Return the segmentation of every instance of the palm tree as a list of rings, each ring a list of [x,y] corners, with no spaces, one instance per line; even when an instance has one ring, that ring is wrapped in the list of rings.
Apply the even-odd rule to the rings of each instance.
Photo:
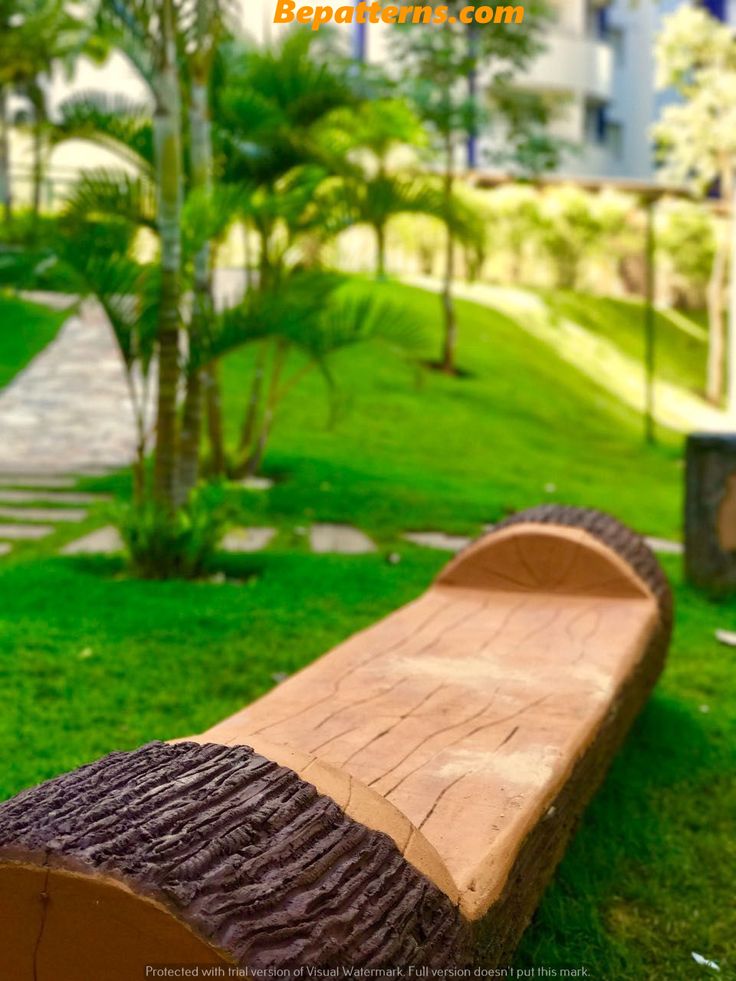
[[[180,374],[179,356],[180,336],[181,214],[183,192],[181,82],[177,57],[175,8],[172,0],[102,0],[99,10],[99,27],[103,36],[127,57],[147,85],[153,104],[153,137],[155,181],[157,192],[157,224],[160,242],[161,290],[157,336],[158,350],[158,393],[154,479],[154,496],[160,506],[169,512],[175,508],[178,452],[177,398]]]
[[[34,216],[39,215],[50,122],[48,104],[48,91],[54,67],[61,65],[69,74],[81,53],[96,56],[101,54],[100,46],[83,16],[61,0],[0,0],[0,192],[7,219],[11,212],[7,99],[11,91],[24,97],[30,108],[29,121],[32,143],[32,208]]]
[[[312,34],[299,31],[286,35],[279,45],[263,50],[249,50],[233,42],[223,47],[217,69],[215,142],[223,181],[241,190],[239,216],[248,232],[254,230],[259,240],[258,289],[267,291],[279,280],[287,252],[296,235],[309,229],[328,234],[324,218],[308,222],[310,199],[329,170],[328,154],[318,138],[318,127],[332,111],[358,103],[357,78],[343,59],[327,57]],[[240,448],[244,454],[252,442],[271,344],[264,341],[258,354],[241,432]],[[216,361],[207,376],[209,432],[214,472],[224,466],[225,456],[219,412],[220,400]]]
[[[320,129],[319,139],[336,161],[341,176],[324,189],[332,207],[346,209],[345,224],[366,224],[373,229],[376,242],[376,273],[378,280],[386,277],[386,233],[390,218],[404,212],[436,212],[437,203],[429,181],[412,173],[407,164],[413,162],[415,150],[426,143],[426,134],[419,120],[405,101],[394,99],[367,101],[351,111],[339,110],[331,114]]]
[[[247,477],[257,473],[275,422],[279,406],[309,372],[318,371],[325,382],[333,416],[340,388],[333,366],[334,355],[339,351],[362,344],[382,344],[402,358],[413,358],[423,349],[423,335],[413,320],[397,305],[376,297],[362,286],[348,283],[344,276],[320,270],[297,270],[284,272],[278,286],[250,293],[241,306],[224,314],[218,344],[221,353],[245,343],[269,341],[268,355],[263,366],[263,380],[253,415],[253,423],[248,443],[241,444],[239,474]]]

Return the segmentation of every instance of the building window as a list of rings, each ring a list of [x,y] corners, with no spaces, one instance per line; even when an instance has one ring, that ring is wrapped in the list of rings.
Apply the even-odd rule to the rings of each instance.
[[[722,21],[727,20],[727,8],[728,4],[727,0],[703,0],[703,6],[715,17]]]
[[[586,0],[586,34],[591,37],[603,40],[607,38],[609,30],[609,3],[598,0]]]
[[[624,31],[618,28],[609,28],[607,39],[614,53],[615,64],[617,68],[624,68],[626,59],[626,47]]]
[[[591,100],[587,100],[585,110],[585,138],[588,143],[601,146],[606,144],[608,125],[606,104]]]

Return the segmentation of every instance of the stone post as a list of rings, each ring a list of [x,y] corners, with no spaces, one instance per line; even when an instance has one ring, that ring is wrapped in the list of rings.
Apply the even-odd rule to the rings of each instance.
[[[685,557],[686,577],[692,584],[716,593],[736,592],[736,434],[693,434],[687,439],[686,458]]]

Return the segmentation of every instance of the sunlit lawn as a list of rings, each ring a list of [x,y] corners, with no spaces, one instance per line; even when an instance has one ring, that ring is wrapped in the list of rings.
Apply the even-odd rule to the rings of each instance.
[[[202,730],[273,686],[275,673],[292,672],[336,642],[422,591],[447,557],[408,545],[398,537],[403,530],[433,528],[471,533],[508,511],[549,499],[603,507],[644,531],[674,536],[679,528],[681,471],[678,439],[669,436],[655,449],[642,445],[640,420],[506,319],[475,306],[461,304],[461,363],[470,375],[461,381],[427,374],[417,386],[413,371],[379,351],[349,352],[341,360],[337,376],[351,403],[334,430],[325,429],[326,410],[319,377],[310,377],[286,404],[264,467],[279,483],[265,495],[241,493],[244,511],[257,523],[272,522],[280,531],[273,550],[258,556],[221,559],[230,581],[156,584],[132,581],[116,559],[67,559],[50,554],[59,537],[0,565],[0,669],[3,675],[0,732],[2,796],[109,751]],[[517,965],[581,966],[599,981],[671,981],[708,976],[690,957],[693,950],[721,963],[723,978],[736,972],[733,873],[736,863],[736,654],[713,640],[716,627],[736,628],[736,602],[713,604],[682,585],[678,560],[666,562],[678,595],[677,631],[667,672],[591,809],[518,954]],[[375,535],[381,549],[374,556],[310,556],[297,529],[319,519],[350,522]],[[246,397],[248,352],[224,364],[228,421],[233,434]],[[438,343],[437,299],[412,289],[386,286],[428,329],[428,355]],[[398,565],[387,562],[388,551],[402,556]],[[119,477],[96,486],[120,487]]]

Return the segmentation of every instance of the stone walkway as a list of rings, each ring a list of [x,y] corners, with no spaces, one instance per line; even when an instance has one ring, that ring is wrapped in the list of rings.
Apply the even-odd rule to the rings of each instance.
[[[11,553],[16,543],[37,541],[51,534],[56,527],[86,520],[89,506],[109,500],[107,496],[75,491],[78,476],[103,473],[129,465],[134,452],[135,432],[127,385],[117,346],[101,308],[87,301],[63,325],[56,339],[0,393],[0,557]],[[376,544],[360,529],[344,524],[318,523],[296,531],[306,536],[312,553],[357,555],[377,552]],[[115,554],[123,550],[123,542],[114,526],[97,528],[61,548],[62,555]],[[277,528],[240,527],[231,529],[222,541],[223,550],[234,553],[254,553],[268,548],[277,537]],[[456,553],[468,545],[471,538],[431,530],[403,534],[403,539],[419,547]],[[73,301],[53,294],[31,294],[28,298],[63,310]],[[682,543],[652,538],[647,540],[655,552],[681,554]],[[267,491],[273,483],[265,478],[252,478],[242,484],[254,490]],[[218,293],[243,290],[240,281],[222,280]]]
[[[56,338],[0,394],[0,475],[24,474],[30,476],[85,474],[125,467],[134,455],[135,439],[133,417],[121,359],[110,328],[101,309],[93,303],[83,303],[79,312],[65,322]]]

